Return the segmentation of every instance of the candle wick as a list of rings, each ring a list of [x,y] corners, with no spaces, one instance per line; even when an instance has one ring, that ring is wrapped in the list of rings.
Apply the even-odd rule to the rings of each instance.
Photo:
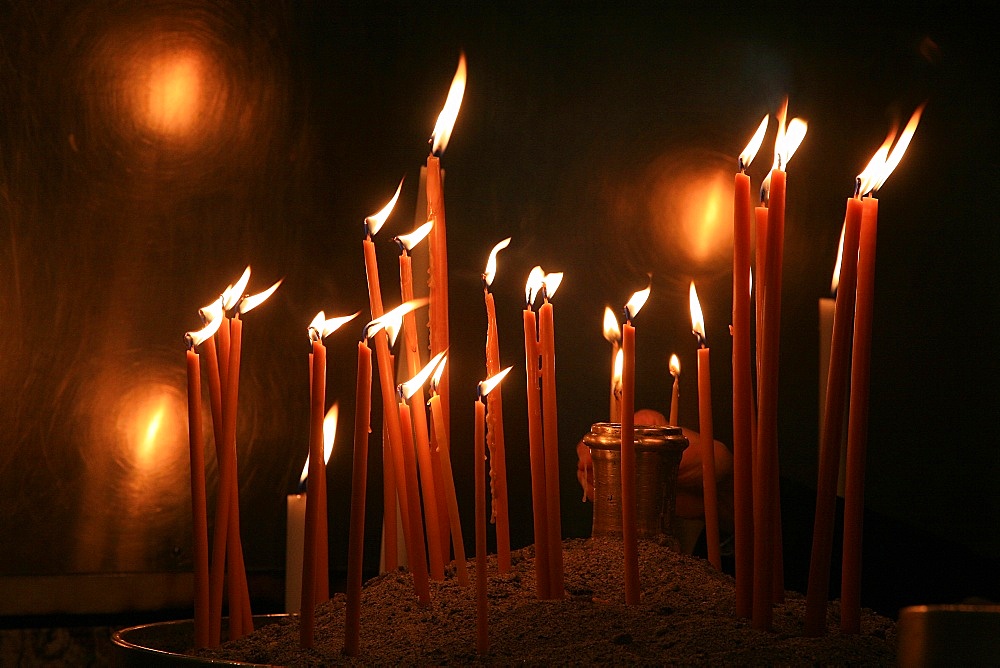
[[[746,167],[742,156],[741,155],[738,159],[739,171],[741,174],[745,173]]]
[[[186,333],[184,337],[185,343],[188,350],[194,350],[196,346],[194,339],[190,333]]]
[[[763,182],[760,189],[760,201],[762,205],[767,206],[769,202],[769,190]]]
[[[861,180],[860,176],[855,178],[854,197],[856,198],[860,197],[861,193],[860,192],[862,180]]]
[[[316,342],[321,340],[320,331],[314,327],[309,326],[308,330],[308,334],[310,342]]]
[[[490,284],[487,279],[487,276],[484,272],[481,276],[482,278],[482,282],[484,290],[485,293],[489,293]]]
[[[405,398],[404,395],[404,389],[402,384],[398,384],[396,389],[398,400],[401,402],[403,402]]]
[[[398,235],[392,239],[398,244],[401,255],[405,256],[408,254],[408,250],[403,242]],[[366,227],[367,229],[367,224]]]
[[[626,324],[631,325],[631,316],[629,308],[627,304],[623,307],[624,319]]]

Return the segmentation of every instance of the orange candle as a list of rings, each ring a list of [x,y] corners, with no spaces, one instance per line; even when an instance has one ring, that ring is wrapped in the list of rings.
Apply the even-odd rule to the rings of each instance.
[[[648,298],[651,288],[634,293],[624,308],[625,322],[622,328],[622,351],[623,355],[622,376],[620,472],[621,476],[621,497],[623,520],[624,577],[625,589],[625,601],[627,605],[637,605],[640,601],[640,589],[638,563],[636,504],[636,472],[634,436],[635,330],[631,322]]]
[[[437,456],[435,460],[441,470],[441,476],[444,483],[444,491],[447,504],[452,543],[455,554],[455,562],[459,584],[464,587],[469,585],[469,579],[456,492],[450,458],[449,445],[447,440],[441,437],[446,433],[444,426],[444,416],[440,398],[436,388],[438,377],[432,382],[432,391],[429,403],[432,419],[437,436],[436,445]],[[437,369],[440,371],[442,366],[446,363],[447,358],[443,357]]]
[[[307,493],[305,536],[303,555],[302,586],[300,614],[300,642],[302,647],[311,648],[314,644],[314,627],[316,596],[316,583],[319,567],[319,542],[326,537],[321,530],[320,505],[326,502],[319,482],[322,477],[323,445],[322,428],[325,402],[326,350],[318,333],[311,329],[312,342],[309,435],[309,481],[313,483]]]
[[[523,312],[523,326],[525,347],[526,393],[529,428],[529,454],[532,492],[532,502],[535,548],[536,595],[541,599],[549,599],[551,571],[549,565],[550,552],[549,542],[544,450],[540,394],[540,366],[539,347],[536,331],[536,317],[531,308],[536,294],[540,289],[544,273],[540,267],[535,267],[529,275],[526,287],[526,306]]]
[[[847,200],[841,258],[849,260],[840,264],[840,285],[837,293],[830,348],[823,422],[820,438],[820,450],[816,505],[806,604],[805,633],[810,636],[818,636],[825,633],[831,557],[833,542],[837,479],[839,468],[847,378],[850,361],[850,338],[852,329],[857,277],[856,272],[862,208],[862,202],[857,196]]]
[[[732,325],[733,348],[732,355],[733,380],[734,510],[736,565],[736,602],[737,614],[742,617],[750,617],[752,609],[753,560],[752,545],[753,520],[752,513],[752,450],[751,419],[752,391],[750,349],[750,254],[751,220],[750,179],[745,170],[753,160],[761,144],[770,118],[765,116],[747,147],[739,157],[739,171],[734,177],[734,209],[733,298]]]
[[[609,422],[620,422],[620,370],[619,357],[621,334],[617,319],[612,309],[606,306],[603,323],[603,336],[611,345],[611,366],[609,406]]]
[[[702,473],[706,539],[709,563],[717,569],[721,571],[721,560],[719,540],[718,508],[714,454],[714,427],[712,417],[710,354],[705,335],[704,319],[693,281],[690,286],[690,304],[693,330],[698,340],[699,348],[697,352],[698,368],[699,417],[700,441],[702,448]]]
[[[669,363],[669,369],[673,379],[669,417],[669,424],[675,426],[679,424],[678,420],[679,402],[679,377],[681,368],[679,359],[676,354],[672,354]]]
[[[489,646],[488,629],[486,531],[485,476],[485,433],[486,429],[485,420],[486,406],[478,397],[475,402],[475,440],[474,461],[475,495],[476,585],[477,652],[481,654],[486,652]]]
[[[225,441],[226,447],[229,451],[228,465],[232,471],[228,481],[228,492],[222,489],[220,500],[229,497],[231,506],[229,513],[226,539],[227,567],[227,579],[230,625],[230,639],[239,638],[252,631],[252,618],[248,620],[249,598],[243,556],[239,515],[236,430],[238,406],[238,391],[242,345],[242,322],[238,313],[229,321],[230,331],[229,361],[223,408]]]
[[[460,108],[466,84],[466,60],[463,52],[460,57],[457,69],[444,106],[438,117],[431,139],[431,152],[426,161],[426,185],[427,219],[434,222],[430,237],[430,276],[429,280],[430,300],[430,346],[432,356],[449,349],[449,326],[447,240],[442,172],[439,158],[446,148]],[[449,373],[446,367],[439,388],[445,421],[445,428],[450,431]]]
[[[545,275],[542,293],[544,302],[539,311],[539,340],[541,356],[542,388],[542,419],[548,537],[550,580],[549,599],[556,599],[564,597],[560,502],[557,400],[555,372],[554,327],[553,307],[549,299],[555,292],[562,278],[562,273]]]
[[[370,431],[370,412],[372,375],[371,352],[364,339],[359,342],[354,431],[354,449],[352,471],[351,506],[349,537],[348,570],[346,589],[345,637],[344,654],[353,657],[358,655],[360,639],[360,610],[362,585],[368,449],[368,435]]]

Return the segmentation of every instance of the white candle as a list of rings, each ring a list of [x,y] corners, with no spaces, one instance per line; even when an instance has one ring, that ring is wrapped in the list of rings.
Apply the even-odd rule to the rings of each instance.
[[[299,612],[301,600],[302,574],[306,503],[307,497],[305,493],[291,494],[287,496],[286,525],[286,572],[285,595],[285,613],[295,613]]]

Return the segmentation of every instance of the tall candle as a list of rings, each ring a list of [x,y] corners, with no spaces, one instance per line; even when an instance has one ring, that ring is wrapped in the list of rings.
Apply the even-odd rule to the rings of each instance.
[[[555,368],[554,324],[553,307],[549,299],[555,292],[563,275],[559,274],[546,274],[542,292],[544,302],[539,310],[539,338],[542,374],[542,419],[545,468],[546,502],[548,533],[550,584],[549,598],[560,598],[564,597],[562,544],[561,531],[557,400]]]
[[[441,437],[445,434],[444,425],[444,416],[439,395],[435,388],[432,392],[429,402],[432,417],[438,437],[437,444],[438,456],[436,460],[441,468],[448,513],[458,581],[461,586],[468,586],[469,579],[458,505],[450,457],[448,442]]]
[[[446,148],[460,108],[466,84],[466,60],[462,53],[445,104],[438,117],[431,139],[431,151],[426,163],[426,177],[427,219],[434,222],[430,238],[430,343],[432,356],[449,349],[448,271],[446,223],[440,156]],[[438,389],[441,399],[445,422],[445,429],[450,431],[449,372],[446,367]]]
[[[609,405],[609,422],[620,422],[620,397],[619,393],[620,375],[618,368],[621,334],[617,319],[613,310],[606,306],[604,314],[603,327],[604,338],[611,344],[611,367]]]
[[[358,344],[358,366],[355,398],[354,447],[353,457],[347,582],[346,587],[345,637],[344,654],[354,657],[358,655],[360,642],[360,610],[363,568],[364,531],[367,476],[368,444],[368,435],[370,431],[370,411],[372,375],[371,354],[366,342],[363,338]]]
[[[751,217],[750,178],[745,172],[759,149],[768,125],[769,116],[765,116],[752,139],[739,158],[739,169],[734,178],[734,222],[732,337],[734,484],[734,511],[736,566],[736,607],[738,616],[750,618],[752,610],[753,561],[752,543],[753,527],[752,504],[752,442],[751,427],[752,391],[750,349],[750,259]],[[699,380],[700,376],[701,354],[699,350]]]
[[[325,403],[326,351],[319,334],[312,340],[309,436],[309,479],[313,484],[307,496],[304,549],[303,556],[300,621],[300,645],[310,649],[314,644],[314,631],[316,595],[316,583],[319,567],[319,541],[327,539],[321,529],[320,504],[326,501],[318,483],[322,475],[321,471],[323,451],[322,431],[323,411]]]
[[[486,442],[489,453],[492,506],[492,515],[496,530],[498,573],[507,574],[511,571],[510,537],[509,526],[505,443],[502,413],[502,395],[500,389],[489,393],[486,400],[488,405]],[[495,277],[497,268],[497,253],[509,245],[511,239],[508,237],[495,245],[489,256],[483,277],[484,295],[487,317],[486,356],[487,376],[493,376],[500,372],[499,343],[494,298],[490,288]]]
[[[228,569],[227,579],[230,625],[230,639],[239,638],[252,631],[252,617],[248,614],[249,598],[243,556],[239,515],[236,430],[242,345],[242,321],[237,313],[230,321],[229,367],[223,407],[225,445],[229,451],[228,464],[230,471],[227,489],[221,491],[220,504],[228,497],[231,505],[228,516],[226,542],[227,563]]]
[[[698,340],[699,347],[697,353],[698,369],[699,417],[702,469],[703,493],[705,516],[705,530],[709,564],[721,571],[721,560],[719,540],[718,509],[714,453],[714,429],[712,414],[710,362],[710,350],[706,342],[704,319],[693,281],[690,286],[690,303],[692,322],[692,329]]]
[[[820,444],[816,503],[806,604],[805,633],[810,636],[822,635],[826,629],[826,615],[835,520],[837,475],[839,468],[847,378],[850,361],[850,338],[852,330],[857,278],[857,261],[862,209],[861,199],[852,196],[847,201],[840,256],[839,277],[840,283],[836,299],[836,310],[831,323],[829,359]]]
[[[679,403],[679,389],[680,361],[676,354],[672,354],[669,363],[669,369],[673,379],[671,395],[669,418],[669,424],[675,426],[679,425],[678,419]]]
[[[622,503],[625,601],[627,605],[637,605],[640,601],[640,591],[637,542],[636,461],[634,445],[634,411],[635,357],[635,329],[631,322],[648,299],[650,287],[633,294],[624,308],[625,321],[622,328],[622,350],[623,356],[620,443],[621,505]]]
[[[487,576],[486,536],[485,471],[486,456],[485,451],[485,420],[486,406],[478,397],[475,402],[475,438],[474,461],[475,496],[476,588],[477,652],[481,654],[487,652],[489,645],[488,631]]]
[[[523,331],[524,335],[529,448],[535,552],[536,595],[541,599],[549,599],[551,571],[549,564],[550,555],[549,542],[545,468],[541,406],[539,391],[540,373],[540,356],[536,328],[536,317],[532,307],[536,294],[540,289],[544,273],[540,267],[534,267],[530,273],[526,286],[526,304],[523,314]]]

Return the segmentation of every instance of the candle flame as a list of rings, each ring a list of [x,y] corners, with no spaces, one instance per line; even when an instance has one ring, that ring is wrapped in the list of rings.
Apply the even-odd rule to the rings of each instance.
[[[836,295],[838,289],[842,264],[846,230],[846,219],[841,231],[837,256],[831,282],[831,295]]]
[[[889,146],[893,143],[895,132],[891,131],[886,140],[876,153],[869,165],[858,178],[863,179],[859,194],[864,195],[878,191],[894,170],[901,160],[914,134],[926,103],[916,109],[889,153]]]
[[[788,102],[787,96],[783,101],[776,114],[777,126],[774,148],[774,160],[772,169],[781,169],[781,159],[782,155],[781,151],[784,141],[786,126],[786,122]]]
[[[339,414],[339,402],[335,402],[328,411],[324,419],[323,425],[324,447],[324,465],[328,464],[330,457],[331,457],[336,434]],[[299,482],[300,486],[304,484],[308,477],[309,456],[308,454],[300,476]]]
[[[618,389],[622,381],[623,367],[623,350],[619,349],[615,355],[612,379],[616,390]]]
[[[704,347],[706,342],[704,317],[693,280],[690,285],[689,297],[692,322],[692,330],[698,339],[699,345]]]
[[[511,238],[509,237],[495,244],[490,253],[483,276],[484,281],[487,287],[491,286],[497,270],[497,257],[498,253],[510,244]]]
[[[546,276],[544,270],[539,266],[534,266],[530,272],[526,284],[525,292],[526,298],[526,304],[530,307],[534,302],[541,288]]]
[[[365,218],[366,229],[369,237],[373,237],[382,227],[394,208],[400,194],[404,179],[401,180],[393,197],[380,211]]]
[[[429,361],[425,367],[409,380],[400,385],[403,396],[407,399],[411,398],[416,391],[425,384],[438,365],[441,360],[445,355],[444,350],[436,355]]]
[[[885,163],[895,135],[895,129],[891,129],[883,143],[875,153],[864,169],[856,178],[861,181],[858,190],[858,196],[864,196],[874,190],[877,184],[881,168]]]
[[[676,354],[672,354],[669,361],[669,368],[671,375],[676,378],[680,375],[681,369],[680,360]]]
[[[544,295],[546,300],[551,299],[561,284],[564,275],[563,272],[558,272],[554,273],[546,273],[542,282],[544,289]]]
[[[324,311],[320,311],[314,318],[308,328],[311,340],[321,340],[358,316],[360,311],[348,316],[343,316],[326,319]]]
[[[448,360],[447,353],[441,359],[436,368],[431,379],[431,389],[436,393],[442,379],[444,370]]]
[[[759,150],[765,136],[769,120],[769,115],[765,115],[762,120],[757,130],[745,149],[739,156],[740,170],[744,170],[749,167]]]
[[[408,301],[385,313],[381,316],[370,321],[364,329],[364,334],[366,338],[370,338],[376,334],[380,330],[385,329],[389,335],[390,345],[394,344],[397,335],[402,323],[403,316],[429,303],[428,298],[421,298]]]
[[[276,283],[266,290],[255,295],[245,297],[240,301],[238,310],[240,314],[245,314],[265,301],[275,292],[284,279],[279,279]]]
[[[459,62],[444,106],[437,119],[431,138],[433,155],[440,155],[446,148],[460,109],[466,85],[466,61],[464,51],[460,56]]]
[[[777,169],[783,171],[787,171],[787,164],[803,140],[807,130],[807,123],[799,118],[794,118],[786,125],[786,121],[788,101],[786,97],[777,114],[778,122],[778,129],[775,141],[773,169]],[[762,191],[769,187],[769,177],[766,184],[762,186]]]
[[[621,331],[615,314],[611,308],[607,306],[605,308],[603,324],[603,334],[605,339],[610,343],[621,342]]]
[[[239,280],[234,284],[230,284],[222,294],[223,310],[227,313],[233,310],[237,305],[245,290],[250,278],[251,272],[250,266],[248,265]]]
[[[414,247],[422,241],[429,233],[433,226],[433,221],[428,221],[409,234],[401,235],[394,238],[406,251],[412,251]]]
[[[626,317],[628,321],[635,317],[646,302],[651,292],[651,285],[646,288],[634,293],[625,305]]]
[[[480,398],[485,398],[492,390],[496,388],[513,367],[509,365],[508,367],[489,378],[480,382],[478,385],[478,390]]]
[[[220,297],[211,304],[199,310],[199,314],[202,318],[205,325],[202,329],[192,332],[185,333],[185,338],[190,348],[197,346],[215,334],[219,328],[223,319],[222,298]]]

